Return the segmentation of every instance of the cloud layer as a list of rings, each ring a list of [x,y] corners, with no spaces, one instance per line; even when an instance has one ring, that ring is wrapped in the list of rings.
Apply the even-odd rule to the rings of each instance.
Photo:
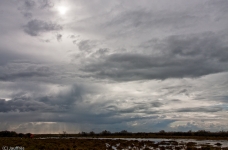
[[[227,130],[228,92],[228,54],[227,1],[223,0],[215,1],[209,0],[197,1],[199,0],[187,1],[178,0],[174,1],[166,0],[162,2],[158,0],[151,1],[147,0],[141,1],[134,0],[130,2],[124,0],[110,1],[102,0],[94,1],[82,0],[76,1],[30,0],[14,1],[2,0],[0,7],[0,17],[1,21],[0,30],[0,130],[14,130],[18,132],[51,133],[59,133],[63,131],[74,133],[82,131],[91,131],[100,132],[105,129],[113,132],[124,130],[135,132],[150,132],[162,130],[175,131],[183,131],[204,129],[214,131]],[[60,13],[60,6],[68,9],[65,14]]]
[[[108,78],[116,80],[124,80],[128,81],[130,80],[153,79],[182,78],[187,77],[199,77],[205,75],[227,71],[228,65],[227,61],[228,59],[228,46],[225,42],[224,37],[220,37],[209,33],[204,35],[195,35],[175,36],[171,36],[163,40],[156,40],[156,43],[152,40],[147,41],[138,47],[140,51],[147,51],[145,52],[134,52],[116,53],[108,55],[103,55],[89,64],[84,66],[82,70],[87,72],[91,72],[92,76],[102,79],[104,78]]]
[[[35,20],[37,19],[33,20],[32,20],[27,23],[24,27],[24,31],[28,34],[32,36],[36,36],[40,35],[40,33],[48,32],[53,31],[57,31],[62,29],[63,28],[59,25],[51,22],[47,22],[40,20]],[[60,38],[59,36],[59,38],[57,37],[59,40]]]

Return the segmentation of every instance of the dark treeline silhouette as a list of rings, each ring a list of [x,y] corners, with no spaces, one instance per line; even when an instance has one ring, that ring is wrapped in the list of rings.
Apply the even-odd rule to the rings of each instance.
[[[228,137],[228,131],[211,132],[209,131],[204,130],[192,131],[191,130],[187,132],[177,131],[165,132],[167,131],[162,130],[158,132],[149,132],[151,133],[141,132],[135,133],[129,132],[125,130],[119,131],[121,132],[116,132],[112,133],[109,131],[105,130],[99,133],[96,133],[92,131],[88,133],[87,132],[83,132],[79,133],[79,135],[84,136],[134,136],[145,136],[143,137],[150,136],[205,136],[222,137]]]
[[[19,137],[23,138],[21,137],[26,138],[32,138],[33,136],[33,134],[29,133],[24,134],[22,133],[17,133],[14,131],[0,131],[0,137]]]
[[[195,131],[181,132],[182,131],[174,132],[167,132],[163,130],[162,130],[158,132],[149,132],[151,133],[142,132],[134,133],[123,130],[119,132],[115,132],[113,133],[109,131],[105,130],[99,133],[96,133],[92,131],[90,132],[81,132],[78,134],[72,134],[68,133],[68,134],[64,131],[61,135],[61,132],[59,135],[51,134],[39,134],[35,135],[36,137],[45,136],[45,135],[50,136],[60,136],[65,137],[76,136],[83,137],[90,136],[88,137],[99,136],[121,136],[141,137],[146,137],[173,136],[190,136],[215,137],[228,137],[228,131],[211,132],[209,131],[201,130]],[[22,134],[24,133],[17,133],[14,131],[0,131],[0,137],[14,137],[29,138],[33,138],[34,135],[30,133]]]

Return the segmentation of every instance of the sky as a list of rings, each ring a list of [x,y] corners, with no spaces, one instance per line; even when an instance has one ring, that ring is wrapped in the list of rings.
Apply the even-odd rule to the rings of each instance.
[[[228,0],[171,0],[92,0],[0,0],[0,130],[8,130],[25,133],[60,133],[64,131],[71,133],[88,132],[93,131],[98,133],[104,130],[115,132],[126,130],[130,132],[156,132],[161,130],[170,131],[195,131],[202,130],[215,131],[228,130],[228,11]]]

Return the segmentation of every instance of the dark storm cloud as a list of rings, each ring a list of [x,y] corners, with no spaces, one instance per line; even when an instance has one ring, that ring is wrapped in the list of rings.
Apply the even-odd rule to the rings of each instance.
[[[86,72],[91,73],[90,75],[97,78],[109,78],[115,80],[124,80],[122,81],[130,80],[153,79],[181,78],[186,77],[198,77],[209,74],[227,71],[228,65],[228,46],[223,38],[215,35],[211,33],[208,34],[183,36],[172,36],[154,43],[152,41],[148,42],[143,46],[138,47],[144,51],[146,50],[148,54],[146,55],[142,53],[116,53],[101,57],[94,62],[83,67],[82,70]]]
[[[47,22],[40,20],[35,19],[30,21],[24,26],[24,31],[28,34],[32,36],[38,36],[42,33],[53,31],[55,31],[62,30],[62,26],[55,23],[49,22]]]
[[[49,67],[42,66],[44,67],[29,67],[26,69],[21,71],[21,70],[17,72],[7,73],[9,72],[3,72],[0,76],[0,82],[1,80],[4,81],[13,81],[17,79],[25,78],[38,77],[47,77],[51,75],[53,75],[53,71],[52,73]]]

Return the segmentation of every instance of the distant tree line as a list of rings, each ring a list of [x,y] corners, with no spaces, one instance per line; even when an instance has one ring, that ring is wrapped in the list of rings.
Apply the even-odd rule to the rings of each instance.
[[[32,138],[33,136],[33,134],[29,133],[24,134],[22,133],[17,133],[14,131],[0,131],[0,137],[21,137],[22,138],[23,137],[28,138]]]
[[[176,131],[167,132],[163,130],[162,130],[158,132],[148,132],[150,133],[142,132],[134,133],[126,131],[127,130],[123,130],[119,132],[110,133],[112,132],[105,130],[99,133],[96,133],[92,131],[87,133],[88,132],[80,132],[79,135],[84,136],[145,136],[143,137],[148,136],[211,136],[228,137],[228,131],[226,131],[212,132],[204,130],[193,131],[189,130],[188,132]]]
[[[78,134],[74,134],[75,137],[76,136],[80,136],[84,137],[89,136],[123,136],[142,137],[146,137],[165,136],[198,136],[223,137],[228,137],[228,131],[211,132],[209,131],[203,130],[193,131],[189,130],[188,132],[180,132],[182,131],[174,132],[167,132],[163,130],[162,130],[158,132],[140,132],[136,133],[128,132],[127,130],[123,130],[119,132],[115,132],[113,133],[109,131],[105,130],[99,133],[96,133],[92,131],[90,132],[81,132]],[[29,138],[33,138],[34,135],[30,133],[22,134],[24,133],[17,133],[14,131],[0,131],[0,137],[14,137]],[[67,134],[64,130],[62,134],[60,133],[61,136],[64,137],[72,136],[73,134]],[[51,136],[54,136],[53,133]],[[38,136],[37,134],[36,136]],[[51,135],[47,135],[49,136]]]
[[[112,135],[131,135],[132,133],[125,130],[124,130],[120,132],[111,133],[110,131],[105,130],[99,133],[96,133],[92,131],[88,133],[86,132],[80,132],[79,134],[84,136],[99,135],[107,136]]]
[[[202,130],[195,131],[195,132],[190,130],[187,132],[166,132],[163,130],[158,133],[156,134],[159,135],[165,135],[170,136],[168,135],[173,136],[228,136],[228,131],[211,132],[210,131]]]

